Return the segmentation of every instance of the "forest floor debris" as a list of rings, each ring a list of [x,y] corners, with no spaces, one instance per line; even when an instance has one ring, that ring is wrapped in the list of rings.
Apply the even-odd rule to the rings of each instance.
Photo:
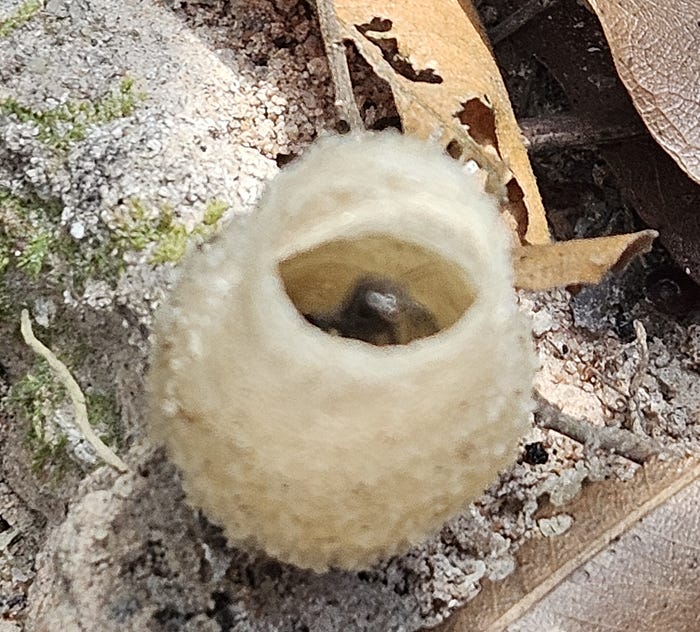
[[[544,495],[565,509],[585,481],[631,477],[639,466],[628,459],[534,426],[522,442],[541,446],[535,463],[524,454],[482,497],[421,546],[361,573],[339,572],[317,575],[228,547],[219,530],[185,505],[178,475],[145,437],[143,387],[151,319],[174,276],[176,261],[204,227],[234,220],[251,209],[265,181],[320,133],[334,130],[336,117],[329,73],[314,14],[306,3],[294,0],[152,1],[50,0],[37,12],[18,0],[0,6],[0,268],[0,374],[2,462],[0,473],[0,608],[3,624],[31,630],[50,623],[51,629],[80,630],[82,620],[99,630],[251,630],[413,630],[438,622],[479,592],[481,579],[501,580],[513,571],[517,549],[542,527],[535,511]],[[700,441],[700,341],[697,309],[677,314],[647,288],[650,275],[669,266],[668,256],[657,249],[600,285],[577,292],[520,293],[521,308],[531,316],[542,364],[537,389],[566,414],[609,429],[624,425],[632,408],[644,419],[644,430],[658,446],[697,451]],[[557,237],[640,228],[595,150],[578,148],[539,154],[537,170]],[[60,441],[61,418],[71,414],[64,393],[54,392],[45,405],[28,411],[20,394],[48,394],[47,376],[20,339],[19,310],[28,309],[41,329],[40,335],[72,371],[98,412],[94,430],[135,468],[119,475],[107,468],[91,469],[74,456],[80,440]],[[352,53],[351,67],[359,109],[369,127],[386,125],[396,115],[387,87]],[[535,104],[553,90],[546,77],[529,86]],[[636,343],[634,321],[646,330],[648,359]],[[28,440],[33,423],[44,432]],[[119,432],[110,434],[116,416]]]

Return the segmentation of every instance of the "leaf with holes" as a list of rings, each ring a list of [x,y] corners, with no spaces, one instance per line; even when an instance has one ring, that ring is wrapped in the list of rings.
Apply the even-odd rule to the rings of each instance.
[[[621,267],[635,255],[648,250],[656,233],[649,231],[594,240],[581,240],[551,245],[544,209],[524,143],[499,71],[475,11],[468,0],[444,0],[438,4],[417,0],[390,1],[379,3],[368,0],[333,0],[338,29],[333,25],[333,38],[351,40],[378,75],[390,85],[405,133],[422,138],[440,141],[450,155],[463,161],[474,160],[486,173],[486,189],[500,199],[505,218],[520,243],[514,253],[516,287],[531,289],[599,282],[608,271]]]
[[[391,1],[379,3],[368,0],[334,0],[342,37],[353,41],[378,75],[390,84],[406,134],[439,140],[452,156],[474,161],[487,172],[487,189],[501,198],[510,217],[509,222],[522,243],[540,244],[549,243],[549,233],[542,203],[525,147],[497,66],[476,19],[468,16],[457,0],[446,0],[437,4],[418,0]]]

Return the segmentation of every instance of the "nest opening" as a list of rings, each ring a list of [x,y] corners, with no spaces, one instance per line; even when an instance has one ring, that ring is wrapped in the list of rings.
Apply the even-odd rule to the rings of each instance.
[[[297,310],[307,321],[331,334],[360,340],[377,345],[403,344],[438,333],[451,326],[461,318],[476,299],[476,290],[463,269],[431,249],[387,235],[377,234],[349,239],[337,239],[294,254],[279,263],[279,271],[286,293]]]

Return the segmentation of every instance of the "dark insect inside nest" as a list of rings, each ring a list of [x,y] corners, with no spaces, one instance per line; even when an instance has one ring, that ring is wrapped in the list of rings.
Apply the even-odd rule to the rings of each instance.
[[[305,314],[304,317],[312,324],[333,335],[360,340],[378,346],[406,344],[413,340],[429,336],[438,332],[440,327],[432,313],[395,282],[385,278],[369,277],[361,277],[348,293],[339,308],[331,312],[319,314]]]

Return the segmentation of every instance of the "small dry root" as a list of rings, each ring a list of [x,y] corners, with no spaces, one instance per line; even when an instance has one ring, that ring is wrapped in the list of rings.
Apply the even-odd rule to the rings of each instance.
[[[325,47],[335,93],[335,103],[339,116],[349,125],[350,130],[358,132],[365,128],[354,95],[344,46],[340,33],[333,3],[328,0],[315,0],[320,28]]]
[[[54,353],[35,337],[27,309],[21,311],[21,333],[27,345],[36,353],[45,359],[59,380],[66,388],[72,401],[75,413],[75,422],[85,439],[91,444],[99,458],[119,471],[124,472],[128,470],[127,466],[94,432],[89,423],[84,394],[64,363],[60,361]]]
[[[639,464],[643,464],[653,457],[662,455],[664,451],[660,445],[647,437],[625,429],[595,426],[585,420],[579,419],[565,413],[558,407],[547,400],[536,391],[534,397],[537,405],[535,416],[541,427],[554,430],[580,443],[594,448],[598,447],[615,453]]]
[[[626,420],[625,427],[629,430],[638,435],[646,435],[642,422],[643,415],[640,409],[638,397],[638,392],[648,368],[649,362],[649,354],[646,330],[640,321],[634,320],[634,326],[636,337],[636,344],[639,354],[639,360],[636,368],[628,387],[629,395],[629,405],[628,416]]]

